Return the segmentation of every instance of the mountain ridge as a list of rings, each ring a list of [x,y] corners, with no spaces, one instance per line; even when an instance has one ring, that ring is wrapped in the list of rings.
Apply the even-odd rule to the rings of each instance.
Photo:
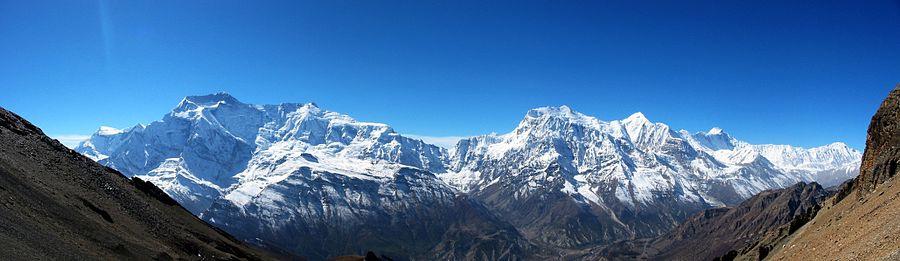
[[[568,248],[607,243],[623,238],[652,237],[670,229],[697,211],[712,207],[734,205],[764,190],[786,187],[796,183],[817,181],[822,174],[827,182],[844,181],[839,177],[850,178],[855,171],[860,153],[841,143],[809,149],[780,145],[754,145],[735,139],[719,128],[713,128],[709,133],[677,131],[665,124],[651,122],[643,113],[636,113],[623,120],[604,121],[576,112],[566,106],[531,109],[514,130],[506,134],[481,136],[461,140],[455,150],[451,150],[451,172],[439,174],[447,183],[480,199],[517,225],[532,239],[552,247]],[[570,200],[583,207],[552,221],[542,219],[550,214],[542,208],[532,208],[536,201],[546,207],[565,206]],[[556,227],[580,227],[580,224],[596,224],[577,230],[583,234],[567,235],[572,231]],[[555,193],[562,193],[557,197],[546,197]]]

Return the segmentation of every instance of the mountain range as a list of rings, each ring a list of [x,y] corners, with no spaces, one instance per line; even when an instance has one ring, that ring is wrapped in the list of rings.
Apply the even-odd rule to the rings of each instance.
[[[127,176],[149,181],[200,218],[250,243],[317,259],[372,250],[403,259],[537,259],[578,256],[596,246],[624,240],[662,236],[701,210],[735,205],[761,192],[791,186],[799,182],[817,182],[827,187],[856,176],[862,154],[840,142],[808,149],[783,145],[757,145],[744,142],[717,128],[697,133],[672,129],[667,124],[652,122],[639,112],[623,120],[603,121],[563,106],[532,109],[511,133],[466,138],[449,150],[401,135],[386,124],[361,122],[313,104],[252,105],[243,103],[226,93],[186,97],[161,120],[120,130],[103,126],[75,150]]]

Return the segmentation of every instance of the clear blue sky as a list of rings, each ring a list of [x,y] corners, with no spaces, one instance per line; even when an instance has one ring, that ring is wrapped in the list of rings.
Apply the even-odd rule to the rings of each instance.
[[[358,119],[390,124],[400,132],[432,136],[462,136],[511,131],[529,108],[564,104],[604,120],[624,118],[637,111],[680,130],[701,131],[717,125],[739,138],[755,143],[783,143],[809,147],[840,141],[862,149],[868,121],[885,94],[900,81],[900,4],[896,1],[771,1],[755,5],[750,1],[685,1],[689,3],[542,1],[484,2],[438,1],[321,1],[317,3],[232,1],[3,1],[0,9],[0,105],[28,118],[52,135],[89,134],[101,125],[126,127],[159,119],[185,96],[225,91],[248,103],[315,102],[326,109],[346,113]]]

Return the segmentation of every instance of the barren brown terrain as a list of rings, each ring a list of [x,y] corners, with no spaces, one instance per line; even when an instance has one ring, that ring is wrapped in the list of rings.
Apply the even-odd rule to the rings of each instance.
[[[822,209],[812,221],[802,228],[790,239],[777,248],[771,260],[900,260],[900,185],[895,185],[896,179],[877,187],[866,199],[858,200],[851,196],[834,205]]]

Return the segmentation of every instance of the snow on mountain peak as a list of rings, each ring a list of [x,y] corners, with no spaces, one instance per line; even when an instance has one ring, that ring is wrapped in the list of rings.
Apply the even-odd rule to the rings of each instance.
[[[241,103],[236,98],[225,92],[219,92],[213,94],[194,96],[188,96],[184,98],[184,100],[199,105],[210,105],[215,104],[220,102],[233,103]]]
[[[171,113],[173,116],[185,118],[199,117],[204,109],[213,109],[223,105],[231,107],[246,107],[249,106],[239,101],[228,93],[222,92],[213,94],[194,96],[187,96],[173,109]]]
[[[622,120],[616,121],[623,125],[627,129],[629,133],[633,138],[637,138],[637,135],[641,132],[648,129],[660,128],[664,128],[668,129],[667,125],[660,123],[654,123],[649,120],[642,112],[637,112]]]
[[[629,140],[643,150],[650,150],[658,148],[672,138],[677,137],[677,134],[672,131],[669,126],[663,123],[657,123],[651,122],[642,112],[636,112],[627,118],[622,120],[612,122],[621,124],[624,128],[625,133],[627,133]]]
[[[842,150],[855,150],[846,144],[842,142],[833,142],[823,147],[827,147],[831,149]]]
[[[541,129],[560,130],[564,129],[573,124],[578,125],[596,125],[600,123],[600,121],[593,117],[585,115],[573,110],[567,106],[564,105],[556,107],[552,106],[548,107],[541,107],[529,110],[517,129],[532,129],[536,128]]]
[[[723,130],[721,128],[717,127],[714,127],[705,133],[708,135],[718,135],[723,133]]]
[[[226,188],[234,189],[231,185],[269,186],[302,167],[344,175],[360,173],[364,176],[384,172],[396,173],[401,166],[439,173],[444,171],[446,155],[442,148],[400,135],[387,125],[379,123],[359,122],[346,115],[321,109],[314,103],[284,103],[277,105],[251,105],[242,103],[225,92],[208,95],[185,97],[173,111],[145,127],[124,130],[102,129],[76,150],[120,171],[129,176],[144,176],[190,207],[196,213],[211,204],[211,200],[227,193]],[[204,196],[191,195],[188,191],[196,191]],[[177,161],[182,167],[172,168]],[[383,173],[375,176],[384,177],[390,176]]]
[[[551,117],[577,117],[576,113],[567,106],[563,105],[561,106],[552,106],[535,108],[528,111],[526,117],[532,118]]]
[[[123,130],[107,126],[100,126],[96,134],[104,136],[107,136],[119,134],[123,132]]]
[[[650,122],[648,118],[641,112],[636,112],[634,113],[622,121],[631,122],[645,122],[649,123]]]

